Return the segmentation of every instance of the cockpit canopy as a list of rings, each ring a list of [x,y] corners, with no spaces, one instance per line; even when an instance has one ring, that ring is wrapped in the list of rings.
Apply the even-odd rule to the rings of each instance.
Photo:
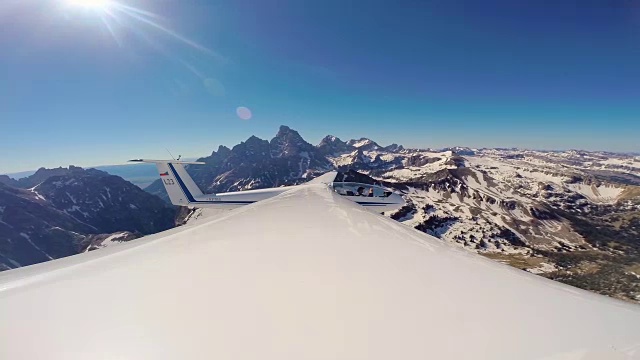
[[[379,186],[369,184],[349,182],[333,182],[331,186],[335,192],[341,195],[346,196],[376,197],[381,198],[385,198],[389,197],[392,193],[392,191]]]

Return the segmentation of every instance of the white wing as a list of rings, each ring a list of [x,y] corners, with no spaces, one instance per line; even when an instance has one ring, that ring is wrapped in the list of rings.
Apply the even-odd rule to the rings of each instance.
[[[335,171],[331,171],[317,177],[306,183],[309,184],[327,184],[332,183],[335,179],[338,173]]]
[[[2,273],[0,277],[0,359],[480,359],[623,359],[640,357],[640,307],[567,286],[499,264],[457,248],[368,211],[320,185],[295,188],[276,197],[232,211],[203,225],[174,229],[123,245]]]

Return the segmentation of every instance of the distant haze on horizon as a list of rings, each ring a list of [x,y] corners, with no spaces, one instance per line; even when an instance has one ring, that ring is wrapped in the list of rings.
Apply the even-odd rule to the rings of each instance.
[[[444,1],[396,2],[375,0],[344,3],[337,0],[314,2],[259,0],[164,1],[136,0],[93,2],[94,7],[80,5],[82,0],[24,0],[0,2],[0,66],[5,74],[0,86],[0,173],[12,173],[46,167],[124,163],[129,158],[168,157],[165,148],[188,157],[207,156],[221,144],[231,147],[253,135],[270,140],[284,123],[315,145],[328,133],[347,140],[364,136],[384,145],[396,143],[415,148],[462,146],[477,148],[579,149],[632,153],[640,150],[640,1],[551,2],[547,1]]]

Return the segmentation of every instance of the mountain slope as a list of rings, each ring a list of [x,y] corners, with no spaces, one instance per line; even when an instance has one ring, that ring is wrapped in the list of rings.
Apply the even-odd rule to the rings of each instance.
[[[76,167],[71,167],[65,171],[55,171],[56,175],[51,174],[41,183],[29,189],[22,189],[0,184],[0,269],[4,270],[76,254],[90,247],[96,248],[103,246],[103,242],[113,233],[121,234],[120,238],[129,240],[142,235],[158,232],[173,227],[175,210],[159,199],[143,191],[134,185],[118,177],[96,170],[86,170]],[[46,171],[40,171],[40,177]]]
[[[172,227],[175,211],[160,200],[119,177],[110,175],[104,172],[92,169],[80,170],[65,175],[50,177],[41,184],[33,188],[38,194],[48,200],[53,207],[64,212],[104,233],[110,233],[118,231],[129,231],[147,234],[163,231]]]
[[[95,228],[79,221],[72,216],[51,206],[31,191],[9,187],[0,183],[0,270],[4,270],[71,255],[79,252],[84,238],[81,234],[95,232]]]

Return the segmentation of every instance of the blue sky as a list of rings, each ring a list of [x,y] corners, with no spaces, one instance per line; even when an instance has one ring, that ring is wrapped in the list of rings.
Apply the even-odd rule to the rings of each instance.
[[[231,146],[253,135],[270,140],[280,124],[289,125],[314,144],[328,133],[345,139],[366,136],[384,144],[395,142],[414,147],[465,146],[640,151],[640,2],[632,0],[608,1],[385,1],[161,0],[120,0],[101,7],[82,6],[82,0],[3,0],[0,4],[0,149],[0,173],[55,166],[113,164],[134,157],[167,157],[165,148],[187,156],[204,156],[221,144]],[[235,111],[240,106],[248,107],[254,116],[248,120],[239,119]]]

